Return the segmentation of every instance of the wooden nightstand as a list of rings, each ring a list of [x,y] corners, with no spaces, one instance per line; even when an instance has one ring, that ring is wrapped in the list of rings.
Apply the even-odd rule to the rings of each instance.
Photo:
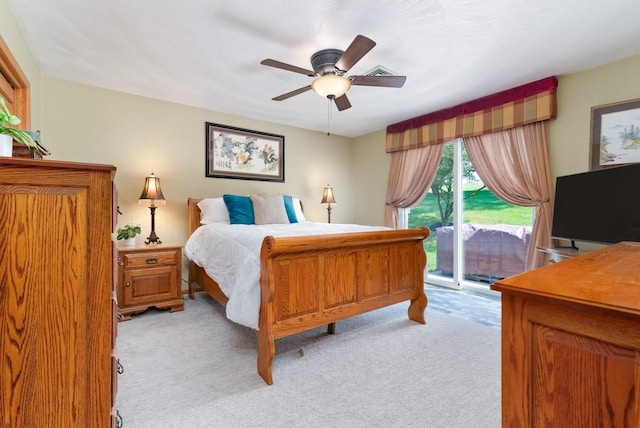
[[[131,320],[131,315],[143,312],[150,307],[162,309],[170,308],[171,312],[184,310],[184,303],[182,297],[182,245],[152,244],[153,245],[138,244],[134,246],[118,246],[118,282],[117,291],[119,312],[122,320]]]

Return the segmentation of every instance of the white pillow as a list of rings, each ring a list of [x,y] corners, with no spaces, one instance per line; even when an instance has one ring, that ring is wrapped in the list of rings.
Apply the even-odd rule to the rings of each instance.
[[[292,198],[294,208],[296,217],[298,222],[305,222],[306,220],[303,212],[302,209],[300,200],[297,198]]]
[[[201,212],[201,217],[200,224],[221,223],[230,223],[229,213],[225,204],[223,198],[206,198],[208,199],[203,199],[197,204]]]
[[[250,197],[253,207],[254,216],[256,225],[267,224],[288,224],[289,220],[286,211],[282,195],[270,195],[252,194]]]

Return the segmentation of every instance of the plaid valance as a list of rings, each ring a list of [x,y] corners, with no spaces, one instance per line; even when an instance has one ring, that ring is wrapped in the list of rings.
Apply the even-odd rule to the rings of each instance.
[[[554,77],[550,77],[504,91],[447,109],[421,116],[391,125],[387,127],[386,152],[393,152],[413,149],[435,144],[442,144],[456,138],[480,135],[504,130],[534,122],[556,118],[557,114],[556,92],[558,80]]]

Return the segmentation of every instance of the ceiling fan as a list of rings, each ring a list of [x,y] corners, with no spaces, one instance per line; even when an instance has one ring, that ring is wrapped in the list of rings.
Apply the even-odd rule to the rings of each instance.
[[[273,98],[274,101],[281,101],[308,91],[313,90],[321,96],[334,101],[339,111],[351,108],[351,103],[345,94],[352,85],[363,86],[392,87],[399,88],[404,85],[407,76],[383,75],[356,75],[345,77],[346,73],[376,45],[374,41],[362,35],[357,35],[347,49],[343,51],[336,49],[324,49],[313,54],[310,59],[314,71],[270,59],[262,60],[261,64],[306,75],[315,78],[311,84]]]

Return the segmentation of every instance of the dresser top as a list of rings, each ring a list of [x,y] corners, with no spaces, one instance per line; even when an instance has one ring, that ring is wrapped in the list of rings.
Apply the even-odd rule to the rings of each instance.
[[[546,297],[640,315],[640,242],[622,242],[566,260],[501,280],[492,285],[492,289],[506,293],[526,294],[532,296]]]
[[[12,157],[0,157],[0,166],[33,167],[43,167],[69,169],[88,169],[95,170],[99,169],[110,170],[115,170],[115,166],[111,165],[90,163],[76,162],[63,161],[44,159],[36,159]]]

